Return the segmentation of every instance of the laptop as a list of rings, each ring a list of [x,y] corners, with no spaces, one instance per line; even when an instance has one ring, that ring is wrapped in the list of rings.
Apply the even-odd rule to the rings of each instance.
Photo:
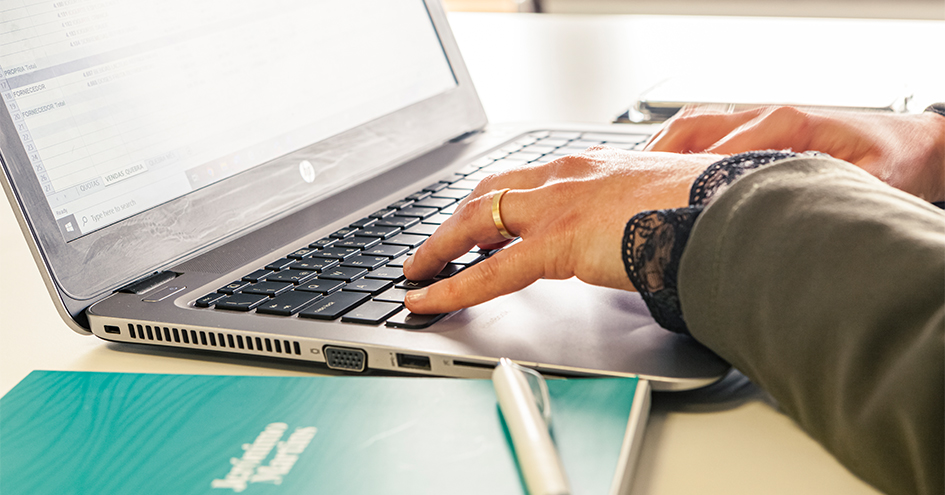
[[[508,167],[547,162],[596,144],[638,149],[653,128],[632,126],[490,127],[439,2],[418,0],[310,1],[120,1],[97,4],[50,3],[4,11],[2,19],[0,142],[4,187],[61,315],[74,330],[110,341],[292,360],[349,372],[388,371],[452,377],[487,377],[501,356],[548,374],[564,376],[640,376],[658,390],[685,390],[710,384],[725,374],[729,365],[690,338],[660,329],[637,294],[586,285],[576,280],[540,281],[517,293],[446,315],[414,315],[402,307],[403,293],[432,281],[403,280],[402,261],[435,230],[482,177]],[[494,253],[474,250],[449,265],[439,277],[451,277]]]

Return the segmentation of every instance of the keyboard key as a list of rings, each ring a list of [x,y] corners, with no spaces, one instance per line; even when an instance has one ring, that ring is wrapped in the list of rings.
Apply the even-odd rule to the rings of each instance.
[[[382,219],[391,216],[395,214],[397,210],[395,209],[386,208],[386,209],[379,210],[372,213],[369,216],[376,219]]]
[[[492,174],[500,173],[512,169],[524,166],[527,162],[520,160],[506,159],[494,163],[491,165],[482,169],[481,172]]]
[[[580,132],[570,131],[551,131],[548,137],[554,138],[558,138],[570,140],[576,139],[580,138],[581,134]]]
[[[649,135],[645,134],[620,134],[598,133],[593,133],[587,132],[582,134],[582,139],[601,142],[612,143],[637,143],[645,141],[649,139]]]
[[[466,176],[459,174],[453,174],[444,177],[440,179],[439,178],[439,182],[447,183],[448,184],[453,183],[464,178]]]
[[[380,220],[374,225],[379,226],[393,226],[403,228],[408,228],[420,222],[420,218],[412,217],[392,216]]]
[[[246,286],[250,285],[250,282],[239,280],[241,281],[235,281],[220,288],[219,288],[217,292],[225,294],[233,294]]]
[[[398,216],[413,217],[424,219],[437,213],[437,209],[433,208],[411,207],[413,206],[401,209],[397,214]]]
[[[402,268],[404,262],[407,258],[406,254],[403,256],[399,256],[392,260],[388,263],[387,267],[391,267]]]
[[[473,162],[454,172],[457,174],[465,176],[473,173],[477,171],[481,168],[476,162]],[[506,153],[502,152],[500,156],[505,156]],[[497,157],[489,156],[494,159]]]
[[[361,253],[361,250],[356,248],[347,248],[335,247],[331,247],[320,250],[312,254],[312,258],[327,258],[341,260]]]
[[[405,200],[400,200],[391,204],[386,208],[393,209],[400,209],[404,208],[413,204],[414,202],[413,200],[403,199]]]
[[[440,213],[442,214],[449,215],[453,215],[458,207],[459,207],[459,203],[451,206],[441,209]]]
[[[527,144],[522,142],[513,142],[505,145],[501,147],[501,150],[510,154],[514,153],[522,149]]]
[[[464,179],[457,182],[449,186],[450,189],[454,189],[470,191],[474,190],[479,183],[479,181]],[[446,198],[431,198],[434,199],[448,199]]]
[[[285,283],[266,281],[254,284],[247,287],[242,290],[242,293],[249,294],[256,294],[270,296],[274,296],[282,293],[290,289],[294,285],[290,283]]]
[[[286,268],[290,265],[296,262],[297,260],[289,258],[282,258],[272,262],[268,264],[265,268],[271,270],[280,270]]]
[[[554,154],[559,155],[561,154],[566,155],[573,155],[580,154],[586,151],[586,147],[577,147],[569,145],[568,146],[557,149]]]
[[[419,191],[409,195],[404,199],[414,201],[418,201],[428,197],[432,194],[427,191]]]
[[[395,287],[400,289],[411,290],[423,288],[429,286],[433,284],[438,280],[434,279],[427,279],[429,280],[416,281],[408,280],[404,280],[398,283]]]
[[[553,152],[558,146],[554,146],[542,144],[534,144],[523,148],[522,152],[529,153],[535,153],[541,155],[547,154]]]
[[[455,189],[450,189],[448,188],[433,194],[433,197],[438,198],[449,198],[458,200],[463,198],[469,194],[469,191],[465,190]],[[482,174],[482,177],[477,180],[479,180],[490,174]]]
[[[569,139],[555,138],[550,138],[550,137],[541,140],[537,143],[542,145],[558,147],[564,146],[570,141]]]
[[[433,234],[437,229],[438,225],[422,223],[423,224],[416,225],[404,231],[404,234],[413,235],[420,235],[429,236]]]
[[[215,292],[206,295],[200,298],[195,301],[195,306],[204,308],[212,306],[215,302],[225,297],[225,294]]]
[[[311,303],[323,297],[322,295],[314,292],[296,291],[290,291],[279,296],[261,305],[257,309],[257,313],[280,315],[281,316],[290,316],[296,313]]]
[[[368,270],[362,268],[350,267],[337,267],[323,272],[319,275],[319,279],[336,280],[340,280],[348,282],[361,278],[368,273]]]
[[[222,300],[218,301],[215,305],[216,309],[236,311],[248,311],[269,300],[269,296],[241,293],[228,296]]]
[[[479,171],[466,177],[466,179],[478,182],[492,175],[490,172],[483,171]],[[468,193],[468,191],[464,191],[466,192]]]
[[[391,288],[379,295],[374,298],[375,301],[388,302],[403,303],[406,295],[408,291],[405,289],[395,288]]]
[[[359,306],[342,317],[343,322],[378,325],[392,315],[400,311],[404,307],[400,304],[396,303],[370,301]]]
[[[517,152],[507,158],[514,160],[519,160],[529,162],[539,159],[544,154],[540,153]]]
[[[269,276],[266,280],[272,282],[277,282],[297,284],[305,282],[316,277],[318,272],[314,270],[307,270],[287,269]]]
[[[438,226],[447,220],[451,215],[449,214],[440,213],[427,219],[423,220],[423,224]]]
[[[336,247],[354,248],[363,249],[372,247],[380,243],[381,239],[370,237],[354,236],[346,239],[338,240],[340,241],[333,246]]]
[[[449,198],[437,198],[431,197],[423,200],[419,201],[414,204],[415,207],[424,208],[443,208],[452,204],[456,202],[456,200]]]
[[[339,290],[346,284],[342,281],[336,280],[316,279],[313,279],[297,286],[295,290],[314,292],[322,294],[329,294]]]
[[[335,243],[339,239],[328,237],[324,237],[309,244],[309,248],[320,249],[329,247]]]
[[[250,282],[257,282],[261,280],[265,279],[265,277],[273,273],[271,270],[263,269],[259,269],[243,277],[242,276],[242,280]]]
[[[360,229],[374,224],[377,219],[369,217],[365,217],[350,224],[350,227],[356,228]]]
[[[473,165],[477,167],[482,167],[487,165],[493,162],[494,161],[493,159],[486,156],[485,156],[478,158],[471,163],[472,166]]]
[[[484,258],[483,254],[476,252],[469,252],[459,257],[452,261],[452,263],[462,265],[470,265],[474,264]]]
[[[373,270],[387,264],[390,260],[390,258],[383,256],[354,256],[344,261],[341,265],[345,267],[353,267],[364,268],[369,270]]]
[[[408,329],[420,329],[428,327],[442,319],[447,313],[441,314],[425,315],[413,313],[404,308],[401,312],[389,318],[386,322],[386,326],[390,327]]]
[[[449,278],[463,270],[466,266],[453,263],[448,263],[441,271],[440,273],[436,275],[436,278]]]
[[[287,255],[288,258],[298,259],[302,259],[308,257],[317,250],[317,249],[305,247],[307,248],[302,248],[295,251]]]
[[[372,226],[360,230],[357,234],[358,236],[369,237],[375,237],[383,239],[387,239],[397,234],[401,229],[398,227]]]
[[[404,246],[385,244],[381,244],[370,249],[363,251],[362,254],[366,256],[384,256],[394,258],[406,253],[409,249],[408,247]]]
[[[505,157],[509,154],[509,152],[504,150],[498,149],[500,150],[495,150],[489,153],[487,156],[494,159],[495,160],[499,160]]]
[[[579,140],[575,140],[568,144],[568,146],[573,147],[580,147],[587,148],[595,146],[599,146],[602,144],[601,141],[595,140],[581,139],[577,139]]]
[[[434,192],[436,192],[445,188],[449,185],[448,184],[443,182],[438,182],[429,185],[423,188],[423,191]]]
[[[401,234],[385,241],[384,244],[404,246],[415,248],[424,242],[429,238],[428,236],[420,235]]]
[[[316,271],[320,272],[338,265],[339,261],[334,259],[326,258],[315,258],[313,257],[295,262],[286,268],[296,270]]]
[[[385,280],[368,279],[364,278],[347,284],[344,288],[345,291],[362,292],[373,294],[378,294],[392,287],[394,282]]]
[[[354,235],[355,231],[359,229],[353,227],[347,227],[336,230],[329,236],[338,239],[343,239],[348,237]]]
[[[349,292],[340,291],[332,294],[318,301],[299,313],[300,317],[328,320],[336,319],[344,313],[356,306],[370,299],[370,295],[365,293]]]
[[[404,276],[402,268],[385,266],[373,270],[365,276],[365,278],[387,280],[398,282],[404,278]]]

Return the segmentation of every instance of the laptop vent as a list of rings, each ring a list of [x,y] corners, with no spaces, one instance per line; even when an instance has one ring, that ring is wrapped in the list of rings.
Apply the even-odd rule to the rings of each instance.
[[[267,353],[302,355],[299,341],[284,340],[229,334],[231,333],[192,330],[145,325],[137,325],[129,323],[127,326],[130,337],[136,340],[166,342],[216,348],[238,349]]]

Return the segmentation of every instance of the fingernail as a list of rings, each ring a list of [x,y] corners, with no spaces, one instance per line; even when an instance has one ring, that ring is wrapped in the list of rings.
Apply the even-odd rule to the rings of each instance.
[[[405,302],[416,303],[422,301],[426,297],[428,290],[427,288],[422,288],[409,291],[405,297]]]

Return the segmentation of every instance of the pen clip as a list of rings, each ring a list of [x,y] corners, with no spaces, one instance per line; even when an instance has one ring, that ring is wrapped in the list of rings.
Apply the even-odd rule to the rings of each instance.
[[[535,370],[519,365],[511,360],[504,357],[500,359],[500,364],[511,367],[525,374],[526,382],[531,390],[533,396],[537,407],[547,427],[551,429],[552,417],[550,396],[547,384],[543,376]]]

